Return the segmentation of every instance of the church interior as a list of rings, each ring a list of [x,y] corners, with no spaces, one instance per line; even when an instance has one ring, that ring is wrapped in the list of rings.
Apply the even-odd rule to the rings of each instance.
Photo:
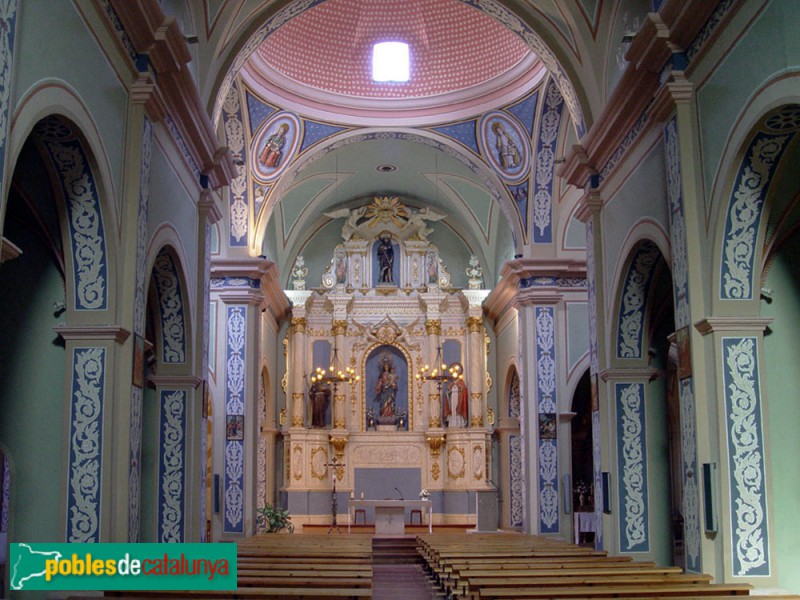
[[[794,520],[800,507],[800,368],[800,135],[800,6],[782,0],[0,0],[0,490],[0,564],[12,542],[246,542],[262,530],[265,506],[286,510],[296,531],[325,532],[338,508],[338,527],[380,524],[384,501],[400,507],[400,521],[430,528],[522,532],[713,577],[716,582],[800,593],[800,539]],[[384,43],[399,51],[399,72],[382,73]]]

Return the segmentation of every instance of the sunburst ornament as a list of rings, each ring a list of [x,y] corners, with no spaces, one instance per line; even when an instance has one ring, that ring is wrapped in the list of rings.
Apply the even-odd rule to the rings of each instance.
[[[372,204],[367,207],[365,217],[372,220],[369,225],[370,229],[380,222],[385,223],[393,222],[396,227],[401,228],[406,224],[409,216],[406,207],[400,203],[398,197],[374,197]]]

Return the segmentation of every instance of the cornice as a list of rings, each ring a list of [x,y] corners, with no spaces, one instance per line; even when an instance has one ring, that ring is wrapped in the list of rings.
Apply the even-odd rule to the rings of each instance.
[[[660,370],[646,367],[637,367],[635,368],[611,368],[600,371],[599,375],[604,382],[620,380],[628,381],[633,380],[639,380],[652,381],[659,373]]]
[[[148,377],[148,381],[154,384],[155,386],[164,388],[178,386],[196,388],[203,383],[203,379],[195,375],[152,375]]]
[[[171,116],[182,135],[190,153],[200,167],[201,174],[206,177],[211,188],[216,189],[224,186],[238,174],[230,150],[219,145],[210,119],[201,101],[197,87],[187,66],[192,58],[187,43],[174,18],[165,16],[157,0],[109,0],[137,53],[148,56],[155,75],[156,90],[162,99],[165,110],[156,110],[151,116]]]
[[[76,340],[113,341],[118,343],[122,343],[129,337],[131,332],[123,327],[112,325],[76,325],[60,324],[53,328],[56,333],[65,340]]]
[[[735,332],[763,332],[774,319],[767,317],[744,317],[733,316],[729,317],[708,317],[698,321],[693,325],[704,337],[710,333],[722,332],[726,333]]]
[[[650,13],[631,44],[625,57],[629,64],[589,131],[584,135],[579,145],[573,146],[556,173],[578,188],[587,188],[593,176],[602,171],[605,165],[621,145],[635,124],[650,107],[661,85],[661,74],[674,54],[683,52],[688,44],[693,40],[716,8],[716,2],[693,2],[689,0],[673,0],[666,2],[659,13]],[[645,130],[656,125],[651,118],[644,126]],[[636,139],[642,139],[646,131],[642,131]],[[635,141],[626,151],[635,146]]]

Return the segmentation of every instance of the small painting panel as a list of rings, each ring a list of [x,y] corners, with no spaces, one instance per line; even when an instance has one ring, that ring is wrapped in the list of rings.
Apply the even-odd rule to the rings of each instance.
[[[226,432],[226,439],[229,441],[238,441],[244,439],[244,417],[241,415],[227,415]]]
[[[676,330],[676,341],[678,357],[678,377],[682,380],[692,376],[692,371],[689,326]]]
[[[291,113],[279,112],[266,121],[254,137],[250,160],[251,169],[257,180],[266,183],[275,179],[281,174],[296,152],[302,139],[302,125],[298,118]]]

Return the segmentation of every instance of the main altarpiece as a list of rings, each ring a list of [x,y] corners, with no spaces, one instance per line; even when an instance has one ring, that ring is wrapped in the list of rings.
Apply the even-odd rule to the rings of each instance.
[[[474,255],[465,266],[469,289],[455,289],[437,246],[427,239],[445,216],[426,208],[414,210],[392,197],[376,197],[367,205],[326,213],[333,219],[343,219],[340,244],[336,245],[319,287],[307,288],[306,269],[300,256],[292,273],[292,288],[285,292],[291,302],[291,323],[286,342],[286,408],[283,417],[285,474],[282,493],[296,525],[330,522],[330,493],[335,483],[338,494],[375,499],[431,497],[434,523],[472,524],[475,518],[475,492],[491,491],[491,412],[485,400],[492,383],[487,368],[488,343],[481,305],[489,291],[482,289],[481,269]]]

